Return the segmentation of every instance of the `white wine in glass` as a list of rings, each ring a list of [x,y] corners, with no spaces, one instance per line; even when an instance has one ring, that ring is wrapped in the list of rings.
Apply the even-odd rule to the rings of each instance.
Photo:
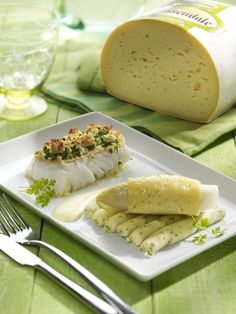
[[[23,3],[7,1],[5,2],[0,2],[0,96],[0,118],[12,121],[17,121],[30,119],[40,115],[47,110],[47,104],[45,100],[35,95],[46,79],[54,59],[58,37],[58,33],[60,21],[57,13],[49,7],[34,3],[27,3],[27,7]]]

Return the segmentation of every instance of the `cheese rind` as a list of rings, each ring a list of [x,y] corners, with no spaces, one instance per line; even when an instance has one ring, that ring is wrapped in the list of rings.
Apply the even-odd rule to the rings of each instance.
[[[123,100],[148,108],[188,120],[205,123],[210,121],[234,105],[236,101],[236,71],[232,71],[232,67],[236,67],[236,37],[234,31],[236,27],[236,7],[228,7],[219,14],[224,24],[223,29],[212,32],[196,27],[188,29],[181,26],[185,23],[174,24],[166,20],[161,20],[160,13],[157,17],[153,15],[129,21],[115,29],[109,37],[103,49],[101,57],[101,75],[108,93]],[[227,61],[223,57],[227,55]],[[227,45],[227,49],[223,48]]]

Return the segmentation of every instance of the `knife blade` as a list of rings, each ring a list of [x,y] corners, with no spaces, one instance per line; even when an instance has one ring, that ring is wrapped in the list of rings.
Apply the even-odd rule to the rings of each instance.
[[[42,260],[37,256],[32,253],[6,236],[2,234],[0,234],[0,248],[3,252],[22,265],[35,266],[39,265]]]
[[[115,314],[118,312],[107,303],[86,290],[58,272],[54,269],[41,260],[42,259],[35,255],[19,244],[15,242],[6,235],[0,234],[0,250],[2,251],[14,260],[20,264],[34,267],[41,271],[42,271],[51,277],[65,287],[72,293],[78,297],[84,302],[88,305],[94,310],[95,309],[98,313],[109,314]]]

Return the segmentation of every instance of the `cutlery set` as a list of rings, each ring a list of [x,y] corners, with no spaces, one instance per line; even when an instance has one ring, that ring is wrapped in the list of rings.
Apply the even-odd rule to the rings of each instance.
[[[135,314],[135,312],[123,301],[106,285],[99,279],[70,257],[58,249],[47,243],[39,240],[37,234],[18,213],[7,195],[3,193],[0,199],[0,249],[6,254],[21,265],[25,265],[33,267],[43,272],[55,280],[73,294],[78,297],[81,301],[85,303],[98,313],[111,314]],[[39,246],[43,246],[56,255],[78,272],[100,295],[103,299],[99,298],[83,288],[60,273],[47,264],[40,258],[23,247],[23,245]]]

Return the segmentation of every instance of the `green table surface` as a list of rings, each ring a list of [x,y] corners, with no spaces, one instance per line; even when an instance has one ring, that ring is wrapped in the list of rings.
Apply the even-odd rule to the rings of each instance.
[[[195,314],[199,313],[206,314],[236,314],[236,236],[215,247],[179,265],[150,281],[143,283],[130,276],[79,242],[75,240],[53,225],[35,214],[29,209],[23,207],[20,203],[14,202],[19,211],[32,227],[37,230],[42,240],[47,241],[65,252],[88,269],[107,284],[122,298],[134,308],[139,314]],[[65,290],[43,274],[31,268],[18,265],[4,254],[0,252],[0,314],[85,314],[93,312]],[[49,100],[49,110],[42,116],[30,121],[20,122],[8,122],[0,119],[0,142],[2,142],[72,117],[79,114],[60,107],[60,103]],[[216,142],[194,158],[208,166],[232,178],[236,179],[236,154],[234,132],[220,137]],[[77,282],[87,289],[94,291],[73,270],[43,248],[33,248],[32,251],[65,275]],[[68,68],[69,60],[60,61],[61,70]]]

